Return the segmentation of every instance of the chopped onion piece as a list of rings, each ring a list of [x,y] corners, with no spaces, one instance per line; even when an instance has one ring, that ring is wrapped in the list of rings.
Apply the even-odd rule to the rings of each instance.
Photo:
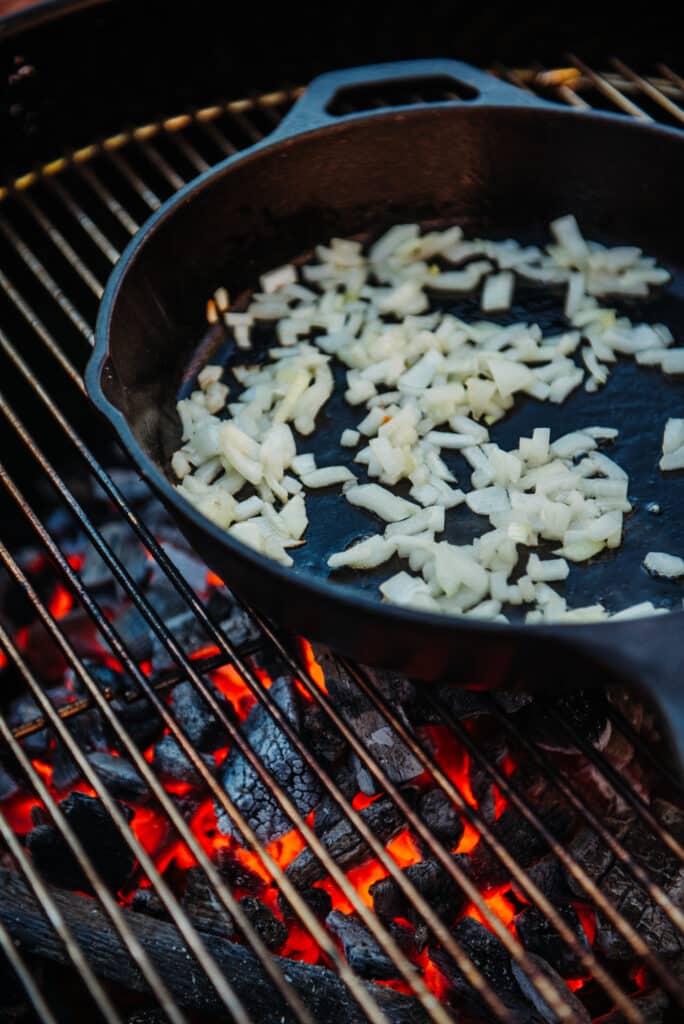
[[[387,561],[395,553],[395,544],[377,534],[360,542],[345,550],[330,556],[327,562],[328,566],[332,569],[345,567],[357,569],[366,569],[373,568]]]
[[[650,574],[668,579],[677,579],[684,576],[684,561],[681,557],[659,552],[649,552],[645,557],[643,563],[645,567]]]
[[[407,518],[419,511],[418,506],[394,494],[390,491],[376,484],[367,484],[351,487],[345,493],[345,497],[351,504],[371,512],[387,522],[397,522]]]
[[[354,474],[345,466],[340,465],[336,466],[324,467],[316,469],[311,472],[301,474],[301,481],[306,487],[313,488],[320,488],[357,480]]]
[[[511,307],[514,284],[514,276],[511,271],[506,270],[488,277],[482,292],[481,309],[486,312],[505,310]]]

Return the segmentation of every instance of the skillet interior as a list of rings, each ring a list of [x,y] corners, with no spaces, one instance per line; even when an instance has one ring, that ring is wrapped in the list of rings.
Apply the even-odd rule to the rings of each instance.
[[[226,284],[233,296],[256,281],[260,273],[307,251],[317,242],[407,220],[457,220],[470,233],[543,241],[549,219],[569,211],[576,214],[587,236],[616,243],[639,244],[677,275],[666,296],[629,315],[667,322],[679,338],[684,334],[684,278],[677,272],[681,251],[677,225],[684,223],[681,194],[682,144],[672,132],[632,125],[616,117],[587,116],[557,109],[504,109],[474,106],[394,112],[336,125],[256,153],[215,175],[159,222],[133,258],[111,311],[110,365],[103,379],[105,394],[122,411],[143,450],[164,474],[179,435],[174,400],[196,368],[206,299],[217,285]],[[681,405],[682,385],[653,371],[626,364],[618,366],[606,388],[597,395],[578,394],[560,409],[531,401],[493,431],[493,437],[506,447],[535,425],[550,424],[554,433],[590,423],[614,424],[624,435],[614,453],[630,474],[638,506],[619,558],[607,556],[576,574],[566,593],[574,604],[601,597],[616,607],[649,597],[680,602],[679,587],[650,580],[639,566],[644,553],[651,550],[684,551],[683,517],[677,514],[684,487],[682,476],[663,478],[656,468],[663,423]],[[328,553],[374,527],[370,517],[339,502],[334,494],[313,497],[307,545],[300,552],[299,573],[320,572]],[[339,460],[336,438],[359,417],[340,400],[329,405],[327,419],[311,444],[323,463]],[[462,516],[450,540],[462,540],[485,525],[481,517]],[[376,590],[377,580],[347,574],[346,586]],[[657,500],[665,511],[658,517],[647,513],[644,504]],[[551,327],[559,311],[551,303],[542,313]],[[527,307],[513,313],[540,320],[539,312]],[[209,562],[221,561],[214,542]],[[233,557],[223,564],[234,570]]]

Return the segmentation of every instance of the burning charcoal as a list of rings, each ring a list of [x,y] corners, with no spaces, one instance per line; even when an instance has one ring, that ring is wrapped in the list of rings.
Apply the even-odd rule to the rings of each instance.
[[[553,987],[570,1011],[573,1024],[591,1024],[591,1018],[587,1010],[579,999],[570,991],[561,978],[543,958],[533,953],[528,953],[528,958],[537,970]],[[538,1012],[545,1024],[556,1024],[558,1018],[554,1010],[550,1008],[540,996],[537,990],[522,969],[516,962],[511,962],[512,972],[522,992]]]
[[[590,830],[582,830],[570,845],[569,851],[594,881],[600,883],[601,891],[643,938],[656,954],[672,956],[684,951],[684,938],[642,888],[614,858],[611,853]],[[675,855],[668,851],[642,822],[637,821],[625,826],[621,840],[626,849],[676,906],[681,906],[684,901],[684,869]],[[603,954],[612,959],[631,959],[633,954],[629,945],[612,927],[607,919],[597,912],[596,944]],[[569,876],[570,887],[578,894],[582,886]]]
[[[108,471],[110,477],[128,503],[134,504],[149,499],[150,493],[148,486],[136,471],[125,468],[113,468]],[[108,503],[110,499],[103,493],[95,490],[96,497],[101,497]]]
[[[462,909],[466,901],[460,888],[439,862],[433,859],[427,859],[405,868],[401,871],[426,900],[437,915],[444,920],[450,920]],[[422,919],[401,891],[393,878],[389,876],[371,885],[369,892],[373,898],[373,906],[376,913],[384,922],[398,917],[403,918],[414,924],[418,924]],[[453,858],[462,867],[467,867],[467,859],[459,855]]]
[[[54,787],[61,792],[71,789],[81,778],[80,771],[78,767],[61,740],[57,738],[51,759],[53,771],[51,780]]]
[[[326,648],[315,648],[316,657],[323,670],[329,695],[336,708],[390,780],[396,783],[405,783],[422,774],[422,766],[346,671],[341,662]],[[358,762],[359,770],[357,774],[360,789],[369,796],[378,793],[378,785],[370,773]],[[393,708],[403,719],[405,725],[410,726],[399,704]]]
[[[451,685],[439,687],[437,692],[439,700],[456,719],[463,720],[475,717],[489,712],[489,699],[487,695],[479,692],[459,688]]]
[[[457,845],[463,834],[464,826],[454,806],[445,793],[438,787],[425,792],[421,797],[418,804],[418,814],[434,836],[447,846],[452,849]]]
[[[11,702],[7,714],[7,720],[9,725],[13,730],[42,717],[42,713],[31,696],[23,694]],[[24,749],[29,757],[43,759],[49,750],[50,737],[46,728],[28,735],[21,741]]]
[[[543,895],[557,903],[568,903],[572,898],[572,894],[568,886],[565,872],[560,863],[552,854],[548,854],[526,870],[527,877],[536,885]],[[516,897],[522,902],[527,902],[527,897],[522,889],[518,889],[514,881],[512,887]]]
[[[306,889],[301,890],[299,894],[302,899],[318,919],[323,920],[329,915],[332,910],[332,899],[326,890],[316,886],[313,886]],[[285,898],[282,893],[279,893],[279,906],[283,915],[287,920],[296,917],[295,912]]]
[[[416,694],[416,687],[405,675],[391,670],[379,670],[364,665],[364,673],[390,703],[395,708],[399,707],[404,708],[415,700]]]
[[[243,734],[248,744],[274,779],[289,795],[301,813],[306,814],[315,807],[320,798],[320,787],[317,779],[264,707],[258,704],[252,710],[243,724]],[[277,804],[266,786],[238,750],[233,748],[221,768],[222,783],[227,795],[244,815],[262,841],[269,842],[291,830],[292,824]],[[300,725],[294,685],[288,677],[281,677],[271,685],[270,694],[296,730]],[[217,806],[218,827],[223,834],[233,834],[233,824],[223,809]]]
[[[326,924],[341,942],[345,957],[348,963],[355,973],[365,978],[388,979],[397,977],[397,969],[390,958],[383,952],[377,942],[355,915],[346,915],[334,909],[326,919]]]
[[[163,723],[146,698],[142,697],[131,702],[117,698],[112,701],[112,707],[121,723],[139,748],[145,749],[159,738],[163,730]],[[115,735],[111,729],[110,741],[115,743]]]
[[[127,759],[104,752],[96,752],[88,755],[88,760],[93,766],[111,794],[119,799],[139,803],[145,802],[149,796],[148,786],[131,763]]]
[[[523,726],[527,735],[535,744],[548,750],[567,753],[578,753],[571,737],[573,732],[599,749],[604,750],[612,732],[605,695],[597,691],[580,691],[548,699],[539,698],[522,710],[515,721]],[[570,730],[568,734],[548,711],[549,707],[559,714]]]
[[[138,588],[142,587],[150,573],[150,562],[145,549],[127,524],[119,521],[104,524],[100,531],[103,538],[108,544],[118,561],[122,563]],[[90,588],[111,585],[114,580],[111,570],[95,548],[89,546],[86,551],[81,576],[84,584]],[[117,590],[121,597],[125,596],[121,587],[116,583]]]
[[[107,886],[114,892],[121,889],[131,874],[136,859],[98,798],[91,797],[79,792],[72,792],[59,806],[83,845],[86,853]],[[40,825],[27,835],[27,845],[39,870],[49,882],[62,887],[91,892],[90,884],[81,870],[58,830],[52,825]],[[119,808],[125,819],[130,822],[134,813],[122,803]]]
[[[631,997],[631,1003],[642,1015],[647,1024],[665,1024],[675,1019],[666,1012],[672,1009],[672,1003],[666,992],[659,987],[648,992],[638,994]],[[630,1024],[622,1012],[617,1008],[600,1018],[600,1024]]]
[[[263,878],[245,865],[238,859],[233,851],[226,847],[219,847],[216,856],[216,867],[223,878],[235,889],[241,889],[252,895],[262,892],[266,884]]]
[[[181,725],[191,743],[199,750],[209,753],[227,743],[227,735],[223,726],[219,723],[201,695],[190,681],[180,683],[173,688],[171,695],[171,703],[176,719]],[[228,709],[227,702],[221,700],[221,695],[216,693],[218,700]]]
[[[347,748],[347,743],[321,707],[308,701],[302,716],[302,732],[307,744],[317,758],[329,764],[335,763],[343,754]]]
[[[220,901],[201,867],[191,867],[186,874],[186,886],[183,898],[183,906],[197,928],[229,939],[234,933],[234,925],[233,920]]]
[[[173,538],[161,540],[161,546],[167,556],[179,571],[185,582],[196,592],[202,592],[206,585],[207,568],[205,563],[201,561],[195,553],[185,546],[182,536],[175,530]],[[161,580],[165,585],[168,581],[167,575],[155,561],[152,565],[152,578],[151,583],[155,588]]]
[[[317,835],[323,835],[327,832],[344,817],[344,813],[335,800],[326,792],[315,808],[314,823],[314,829]],[[347,799],[351,801],[358,791],[355,773],[348,765],[342,765],[337,767],[335,774],[335,782]]]
[[[168,917],[167,911],[162,902],[153,889],[149,887],[144,887],[136,890],[131,900],[130,906],[133,911],[145,914],[160,919],[164,919]]]
[[[531,703],[535,699],[532,695],[520,690],[505,690],[496,694],[494,698],[502,710],[509,715],[515,714]]]
[[[420,953],[427,940],[427,935],[421,945],[420,938],[417,942],[417,929],[410,928],[407,924],[396,921],[389,921],[385,926],[388,931],[402,951],[410,956],[415,953]]]
[[[222,631],[236,647],[243,647],[249,643],[254,643],[262,638],[256,625],[243,608],[237,604],[226,589],[213,587],[210,593],[207,608],[208,613],[213,621],[218,623]]]
[[[330,854],[340,867],[346,870],[359,864],[370,856],[369,848],[347,818],[343,818],[328,832],[320,836]],[[402,814],[388,798],[380,798],[361,811],[360,816],[372,830],[379,840],[385,843],[395,836],[405,825]],[[299,890],[304,888],[325,877],[327,873],[310,849],[306,848],[299,853],[286,869],[286,873]]]
[[[246,916],[257,933],[269,950],[276,950],[287,940],[287,928],[279,918],[258,898],[253,896],[245,896],[240,901],[240,905]]]
[[[126,1024],[166,1024],[168,1017],[163,1011],[153,1010],[138,1010],[126,1018]]]
[[[679,807],[663,799],[654,799],[652,803],[652,810],[661,825],[680,843],[684,843],[684,811]]]
[[[0,803],[10,799],[19,792],[19,787],[0,761]]]
[[[132,657],[137,661],[151,660],[162,643],[154,628],[132,604],[123,610],[114,618],[114,623]],[[187,607],[182,597],[169,581],[165,580],[149,586],[146,593],[148,600],[177,640],[182,644],[182,637],[176,635],[175,625],[179,616],[187,613]]]
[[[159,779],[164,782],[181,782],[196,786],[202,786],[203,782],[199,774],[191,763],[175,738],[169,734],[164,734],[154,748],[152,766]],[[216,768],[213,759],[206,755],[200,755],[208,770],[213,773]]]
[[[529,905],[515,918],[515,922],[518,936],[526,950],[541,957],[563,977],[577,977],[586,972],[575,955],[568,947],[543,913],[536,906]],[[555,908],[573,933],[585,952],[589,952],[590,948],[587,938],[577,913],[572,904],[563,904]]]
[[[452,930],[453,935],[499,997],[517,1024],[555,1024],[556,1018],[535,990],[527,982],[524,990],[520,984],[517,972],[506,949],[496,936],[473,918],[465,917]],[[492,1019],[486,1005],[445,951],[430,948],[430,957],[453,988],[456,1004],[482,1016],[487,1020]],[[542,971],[548,977],[557,978],[559,992],[572,1009],[577,1004],[577,1016],[572,1019],[579,1024],[589,1024],[590,1018],[582,1005],[547,964]]]
[[[509,805],[491,826],[491,830],[495,837],[521,866],[526,867],[547,852],[547,846],[545,841],[537,830],[513,807]],[[478,883],[493,885],[500,884],[508,879],[507,871],[485,841],[481,840],[471,853],[471,867],[473,879]],[[536,812],[554,837],[562,842],[568,835],[573,823],[573,814],[565,805],[558,804]]]

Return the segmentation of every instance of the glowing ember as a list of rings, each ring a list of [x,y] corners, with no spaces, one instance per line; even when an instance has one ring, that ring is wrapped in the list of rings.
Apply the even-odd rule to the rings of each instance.
[[[507,896],[510,891],[510,885],[506,884],[486,893],[482,893],[482,897],[489,910],[506,926],[510,926],[516,913],[515,908]],[[489,922],[474,904],[470,904],[464,912],[463,916],[473,918],[491,930],[491,926]]]
[[[225,585],[223,581],[217,574],[210,570],[207,570],[206,581],[207,587],[224,587]]]
[[[245,719],[256,703],[256,699],[239,672],[231,665],[226,665],[211,672],[211,680],[217,688],[231,704],[236,714],[241,721]]]
[[[50,613],[57,620],[63,619],[71,609],[73,605],[73,599],[71,594],[65,587],[58,583],[48,605]]]
[[[328,694],[323,669],[317,661],[310,643],[304,639],[300,638],[300,647],[308,674],[319,689],[324,693]],[[299,684],[298,688],[308,700],[312,699],[305,688]]]

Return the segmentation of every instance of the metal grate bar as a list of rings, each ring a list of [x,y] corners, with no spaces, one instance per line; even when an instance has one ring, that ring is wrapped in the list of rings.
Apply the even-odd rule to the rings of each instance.
[[[658,88],[649,81],[635,72],[621,61],[617,59],[612,59],[613,65],[626,79],[634,84],[642,92],[678,121],[684,124],[684,109],[672,100],[663,90]]]
[[[120,255],[118,251],[109,241],[94,222],[74,200],[62,182],[53,177],[50,181],[50,186],[60,199],[68,211],[73,215],[84,231],[103,253],[112,264],[116,263]]]
[[[135,234],[140,225],[102,183],[91,165],[77,165],[76,169],[86,184],[94,191],[96,195],[104,204],[108,210],[131,235]]]
[[[569,59],[582,73],[594,87],[619,108],[623,112],[637,119],[644,121],[650,121],[654,119],[627,97],[603,76],[595,72],[579,58],[574,55],[570,54]]]
[[[29,212],[45,233],[59,250],[69,264],[74,267],[83,281],[97,298],[101,298],[104,289],[102,284],[85,264],[62,234],[44,212],[40,209],[27,192],[19,193],[22,204]]]

